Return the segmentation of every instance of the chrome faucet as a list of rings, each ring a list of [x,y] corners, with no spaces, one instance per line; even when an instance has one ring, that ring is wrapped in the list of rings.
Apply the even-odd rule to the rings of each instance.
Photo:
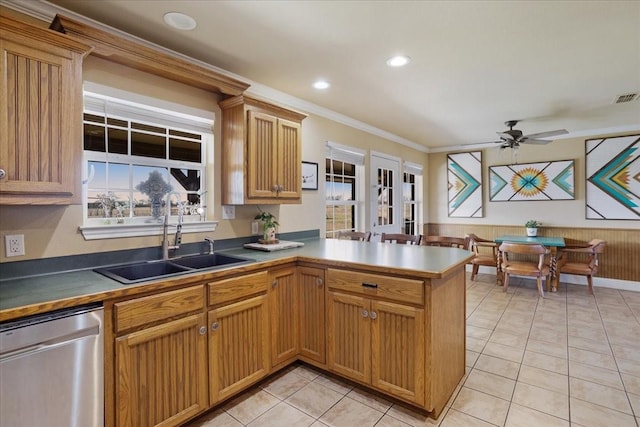
[[[175,250],[179,248],[181,243],[182,234],[183,210],[182,204],[180,200],[178,192],[172,191],[167,194],[165,209],[165,214],[163,226],[162,256],[163,261],[169,259],[169,250]],[[172,194],[176,195],[178,206],[178,223],[176,226],[176,232],[173,246],[169,244],[168,234],[169,222],[169,216],[171,208],[170,199]]]
[[[206,238],[205,236],[204,240],[209,243],[209,250],[208,254],[212,255],[214,252],[214,240],[209,238]]]

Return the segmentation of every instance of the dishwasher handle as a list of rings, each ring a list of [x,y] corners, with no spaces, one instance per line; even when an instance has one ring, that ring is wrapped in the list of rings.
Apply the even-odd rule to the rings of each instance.
[[[66,335],[58,337],[52,340],[41,342],[36,344],[0,354],[0,363],[11,361],[21,357],[25,357],[36,353],[69,344],[69,343],[83,339],[90,336],[100,335],[100,326],[96,325],[85,329],[78,330]]]

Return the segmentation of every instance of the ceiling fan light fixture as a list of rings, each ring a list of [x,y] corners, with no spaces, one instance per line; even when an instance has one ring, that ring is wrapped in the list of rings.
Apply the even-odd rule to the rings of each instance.
[[[412,59],[408,56],[402,55],[398,55],[390,58],[386,61],[386,64],[391,67],[401,67],[407,65],[411,60]]]
[[[195,19],[188,15],[178,12],[169,12],[163,15],[163,19],[166,24],[173,28],[184,31],[187,31],[195,29],[197,25]]]

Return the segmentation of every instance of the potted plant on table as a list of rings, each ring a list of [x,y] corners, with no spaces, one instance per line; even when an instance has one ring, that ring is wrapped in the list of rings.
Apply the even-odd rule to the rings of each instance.
[[[260,211],[259,215],[256,215],[254,219],[262,221],[263,233],[263,239],[261,239],[260,243],[268,244],[273,243],[277,243],[278,241],[276,238],[276,228],[279,224],[276,219],[274,215],[268,212],[264,211]]]
[[[527,235],[529,237],[536,237],[538,228],[543,223],[536,221],[538,220],[528,220],[525,224]]]

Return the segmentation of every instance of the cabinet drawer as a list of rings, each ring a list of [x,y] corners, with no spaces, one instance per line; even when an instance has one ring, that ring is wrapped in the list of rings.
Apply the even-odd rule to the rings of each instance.
[[[188,288],[165,292],[136,299],[117,303],[114,305],[115,327],[117,332],[125,330],[172,317],[200,310],[204,307],[204,286],[194,286]]]
[[[424,303],[424,282],[420,280],[415,280],[395,277],[342,270],[327,269],[327,284],[330,288],[343,290],[364,295],[392,300],[402,302],[406,302],[421,305]]]
[[[267,291],[268,287],[268,275],[266,271],[256,273],[218,281],[209,283],[208,286],[208,297],[209,305],[218,305],[252,295]]]

